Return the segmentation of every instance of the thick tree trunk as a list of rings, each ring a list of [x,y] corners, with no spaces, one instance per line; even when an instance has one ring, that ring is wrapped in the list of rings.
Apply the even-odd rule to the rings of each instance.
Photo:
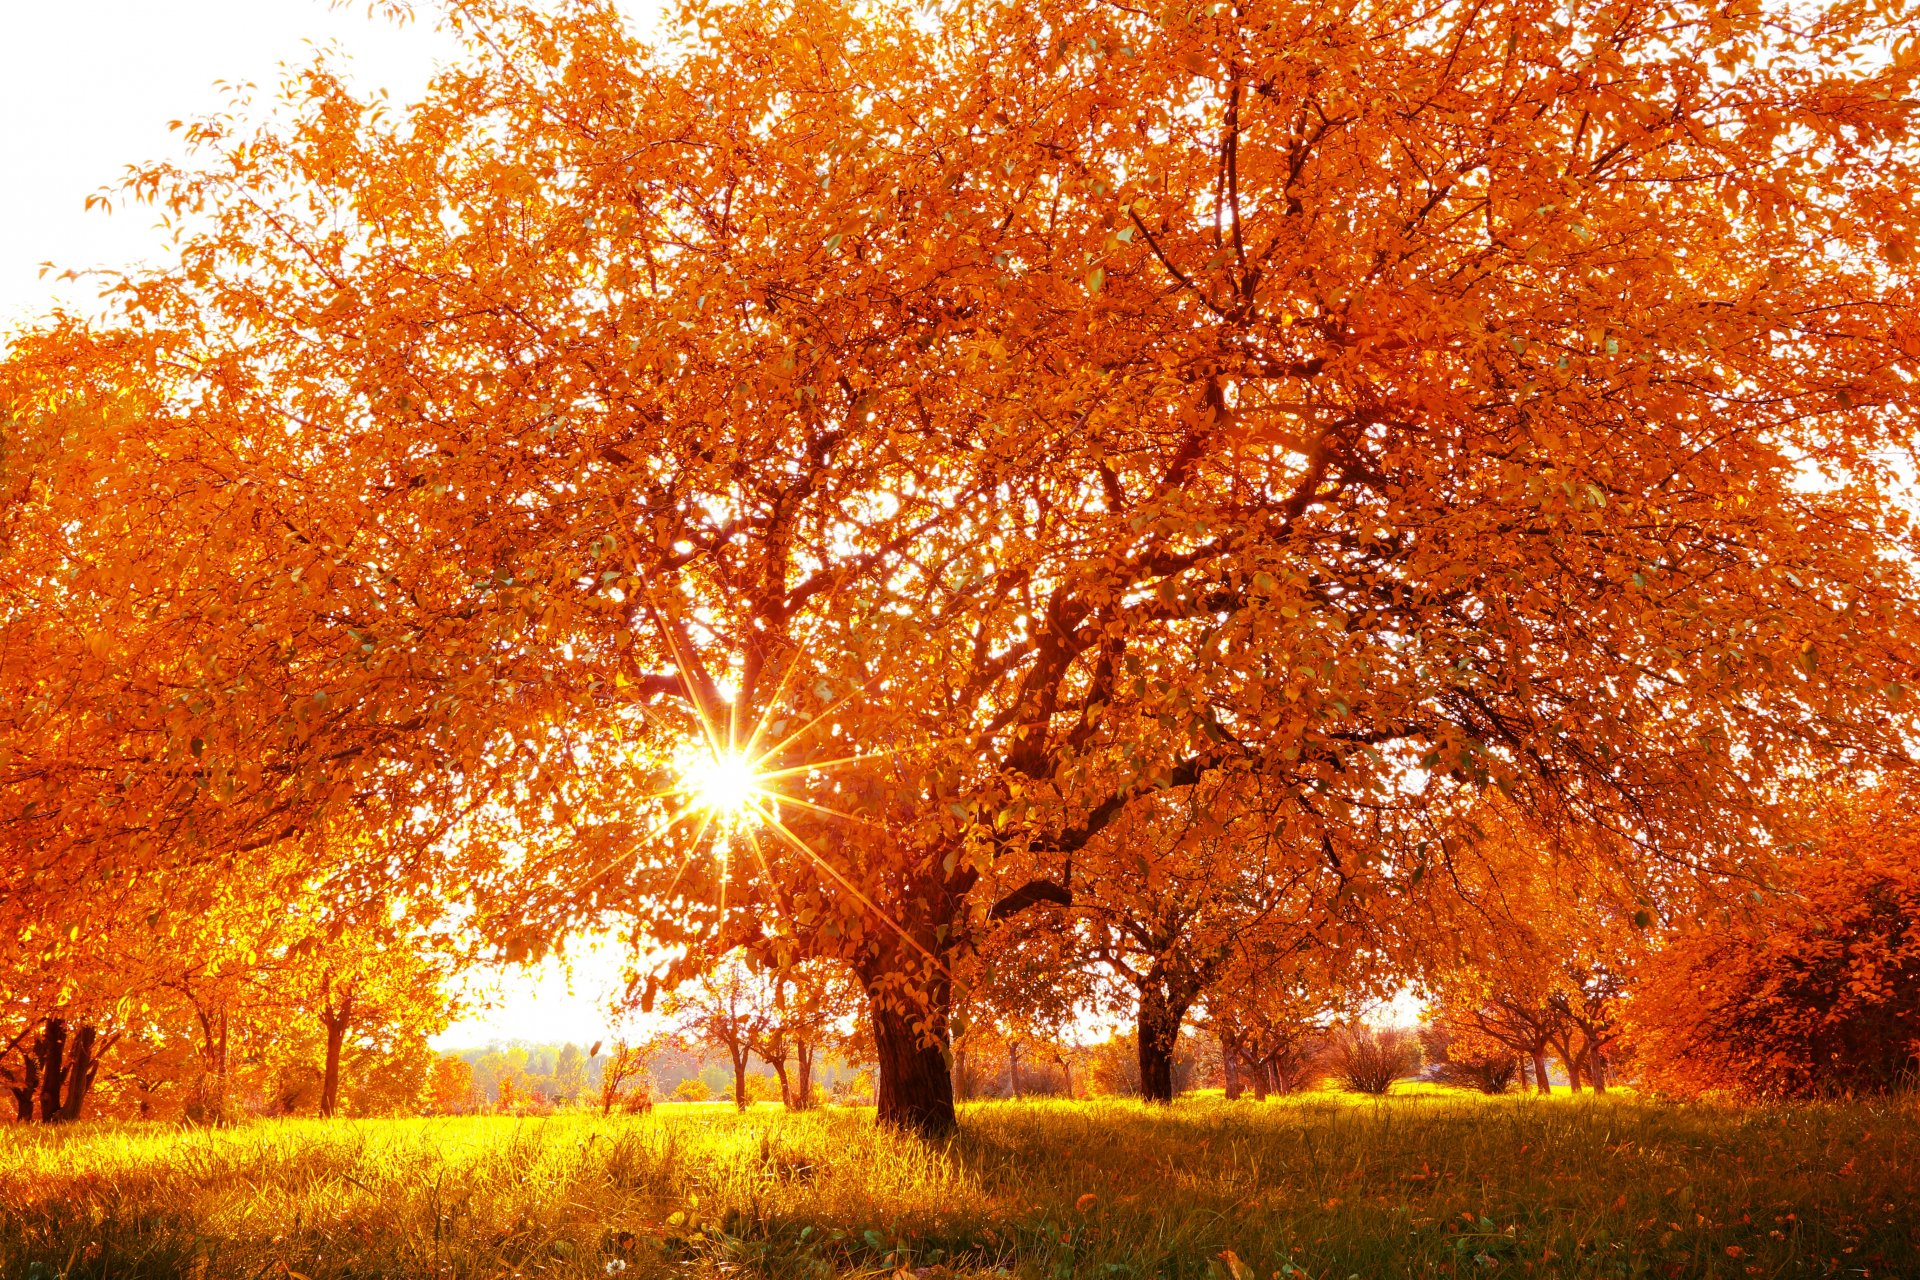
[[[1596,1095],[1607,1093],[1606,1068],[1603,1053],[1597,1046],[1588,1052],[1588,1071],[1591,1084]]]
[[[787,1109],[795,1109],[794,1097],[789,1079],[785,1058],[783,1057],[772,1063],[778,1080],[782,1103]]]
[[[1173,1062],[1180,1024],[1185,1014],[1184,1006],[1176,1008],[1160,991],[1149,985],[1142,993],[1137,1020],[1137,1036],[1141,1094],[1144,1100],[1155,1103],[1170,1103],[1174,1093]]]
[[[1542,1094],[1551,1094],[1552,1088],[1544,1050],[1535,1049],[1531,1054],[1531,1058],[1537,1091]]]
[[[946,1041],[945,989],[931,993],[940,1003],[930,1037],[915,1025],[926,1016],[885,1007],[879,999],[870,1002],[870,1017],[878,1068],[877,1119],[883,1125],[931,1138],[945,1137],[956,1131],[957,1123]]]
[[[58,1119],[62,1121],[77,1121],[81,1116],[85,1100],[98,1070],[98,1062],[94,1053],[97,1040],[97,1030],[91,1026],[82,1026],[74,1033],[72,1062],[67,1067],[68,1082],[65,1098],[60,1107]]]
[[[31,1050],[22,1050],[23,1063],[20,1083],[11,1088],[15,1101],[18,1123],[31,1123],[35,1117],[35,1106],[39,1085],[39,1061]]]
[[[51,1123],[59,1119],[62,1108],[62,1092],[66,1074],[64,1060],[66,1038],[66,1025],[63,1018],[49,1017],[45,1022],[39,1053],[41,1077],[40,1082],[40,1117],[43,1122]]]
[[[1220,1036],[1223,1069],[1225,1080],[1225,1097],[1229,1100],[1238,1100],[1242,1095],[1244,1088],[1239,1069],[1239,1054],[1234,1042],[1225,1036]]]
[[[1019,1063],[1019,1047],[1017,1042],[1010,1041],[1008,1047],[1008,1097],[1012,1099],[1020,1096]]]
[[[336,1113],[340,1078],[340,1066],[345,1033],[348,1027],[348,1018],[323,1018],[327,1034],[320,1107],[320,1116],[330,1118]]]

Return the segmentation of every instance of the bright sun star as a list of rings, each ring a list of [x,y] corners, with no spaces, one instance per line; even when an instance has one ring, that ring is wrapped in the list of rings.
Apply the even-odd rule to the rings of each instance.
[[[763,793],[760,775],[753,761],[742,753],[702,749],[685,756],[680,765],[682,782],[693,804],[723,821],[737,823],[751,818]]]

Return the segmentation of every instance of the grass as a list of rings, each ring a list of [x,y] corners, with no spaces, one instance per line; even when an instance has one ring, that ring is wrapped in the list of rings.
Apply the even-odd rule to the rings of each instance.
[[[1259,1104],[1198,1098],[1157,1112],[1125,1101],[990,1103],[965,1108],[958,1140],[932,1148],[876,1131],[869,1113],[839,1109],[806,1115],[695,1106],[662,1107],[652,1116],[265,1122],[226,1130],[82,1124],[67,1131],[10,1130],[0,1140],[0,1278],[160,1277],[335,1280],[351,1277],[565,1277],[762,1276],[805,1280],[911,1272],[900,1280],[1001,1273],[1033,1280],[1312,1280],[1415,1276],[1920,1276],[1920,1211],[1915,1211],[1920,1119],[1911,1104],[1728,1110],[1618,1100],[1491,1099],[1432,1093],[1362,1101],[1328,1095]]]

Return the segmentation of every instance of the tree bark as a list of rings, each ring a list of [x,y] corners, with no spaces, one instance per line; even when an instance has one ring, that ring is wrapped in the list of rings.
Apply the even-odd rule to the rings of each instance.
[[[1227,1100],[1238,1100],[1244,1092],[1244,1085],[1240,1075],[1238,1051],[1236,1045],[1228,1036],[1222,1035],[1220,1039],[1223,1069],[1225,1080],[1225,1096]]]
[[[778,1080],[782,1103],[784,1107],[790,1110],[795,1108],[794,1095],[790,1084],[786,1062],[784,1056],[772,1062]]]
[[[1588,1074],[1595,1094],[1605,1094],[1607,1089],[1605,1061],[1601,1050],[1596,1044],[1588,1052]]]
[[[794,1053],[795,1059],[795,1096],[788,1105],[796,1110],[809,1110],[813,1108],[812,1083],[812,1067],[815,1048],[804,1041],[796,1040]]]
[[[39,1053],[41,1075],[40,1084],[40,1117],[43,1124],[59,1120],[62,1107],[62,1093],[66,1075],[64,1060],[66,1038],[66,1025],[64,1019],[50,1016],[45,1022]]]
[[[1010,1100],[1020,1096],[1020,1086],[1018,1070],[1019,1058],[1019,1047],[1017,1041],[1009,1041],[1008,1050],[1008,1096]]]
[[[750,1105],[747,1089],[747,1050],[743,1047],[736,1050],[729,1047],[734,1073],[734,1096],[737,1110],[744,1113]]]
[[[1544,1095],[1551,1094],[1552,1090],[1545,1053],[1543,1049],[1536,1049],[1531,1052],[1531,1056],[1537,1091]]]
[[[35,1105],[39,1087],[40,1073],[39,1059],[31,1048],[22,1048],[22,1076],[19,1084],[12,1086],[16,1107],[18,1123],[32,1123],[35,1117]]]
[[[346,1015],[332,1016],[322,1015],[327,1035],[320,1108],[322,1118],[331,1118],[336,1112],[340,1077],[340,1065],[345,1034],[350,1020]]]
[[[958,1130],[949,1064],[945,1010],[945,987],[929,994],[939,1005],[930,1016],[888,1007],[883,999],[870,997],[870,1018],[878,1066],[877,1119],[883,1125],[929,1138],[944,1138]],[[915,1025],[932,1017],[931,1030]]]
[[[68,1084],[57,1118],[61,1121],[73,1121],[80,1118],[86,1097],[98,1068],[94,1053],[97,1036],[96,1028],[84,1024],[73,1034],[72,1059],[67,1068]]]
[[[1170,1103],[1173,1097],[1173,1060],[1180,1025],[1185,1013],[1185,1006],[1177,1007],[1152,984],[1142,990],[1137,1019],[1137,1037],[1141,1095],[1149,1103]]]

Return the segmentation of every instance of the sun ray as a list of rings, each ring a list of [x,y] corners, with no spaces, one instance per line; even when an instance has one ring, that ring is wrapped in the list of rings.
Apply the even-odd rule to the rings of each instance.
[[[783,671],[772,696],[766,703],[766,710],[759,718],[748,741],[742,749],[743,753],[755,759],[760,759],[771,753],[760,751],[759,745],[778,708],[783,701],[794,676],[801,668],[797,653]]]
[[[945,964],[891,916],[879,907],[838,870],[794,833],[775,814],[763,813],[763,817],[770,828],[781,835],[835,880],[858,902],[875,915],[912,947],[924,956],[950,979],[953,975]]]
[[[816,813],[883,830],[887,829],[887,824],[841,811],[779,792],[768,790],[764,794],[766,800],[793,805]]]

